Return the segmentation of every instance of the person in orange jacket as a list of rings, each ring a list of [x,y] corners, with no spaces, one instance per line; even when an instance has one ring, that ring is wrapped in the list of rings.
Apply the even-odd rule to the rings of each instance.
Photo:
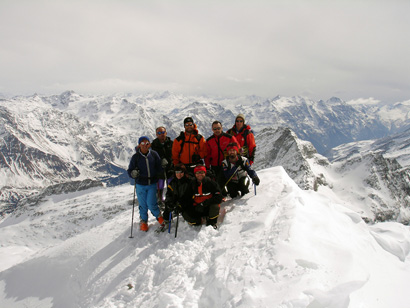
[[[193,170],[197,164],[202,163],[207,154],[206,140],[203,136],[198,133],[197,127],[191,116],[184,119],[184,123],[185,131],[180,133],[180,135],[174,140],[172,150],[172,157],[174,166],[179,163],[183,163],[186,167],[188,173],[193,174]]]
[[[237,139],[239,148],[241,152],[240,154],[248,159],[251,166],[253,164],[255,156],[256,146],[254,135],[249,125],[245,124],[245,116],[242,114],[238,114],[236,118],[235,123],[232,128],[227,131],[227,133],[233,136]]]

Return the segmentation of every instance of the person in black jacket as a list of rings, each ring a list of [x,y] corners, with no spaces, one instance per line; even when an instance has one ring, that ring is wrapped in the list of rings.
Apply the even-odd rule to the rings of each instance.
[[[174,211],[178,213],[182,213],[187,208],[191,207],[193,202],[192,195],[193,195],[191,182],[192,180],[186,172],[186,168],[184,164],[181,163],[174,166],[174,175],[172,180],[168,185],[166,194],[165,205],[165,209],[163,213],[164,219],[168,222],[170,218],[170,212]]]
[[[150,142],[148,136],[143,136],[139,138],[138,145],[136,148],[136,152],[132,157],[127,172],[131,178],[135,179],[136,192],[139,203],[140,223],[140,231],[148,231],[148,211],[149,209],[161,225],[165,221],[161,216],[156,197],[156,188],[158,177],[163,171],[158,153],[150,149]]]
[[[156,135],[158,137],[154,139],[151,145],[151,149],[157,152],[161,159],[161,165],[164,171],[159,177],[157,184],[157,199],[160,204],[165,201],[165,196],[163,196],[163,190],[166,184],[167,186],[171,180],[172,164],[172,151],[173,141],[167,136],[167,132],[165,127],[161,126],[156,129]],[[164,182],[167,180],[167,183]]]
[[[216,224],[219,214],[220,202],[221,204],[223,198],[217,183],[206,176],[206,170],[205,166],[199,165],[194,168],[195,179],[191,180],[193,191],[193,202],[191,206],[185,208],[182,214],[185,220],[192,225],[201,225],[203,216],[206,218],[206,225],[212,225],[216,230],[217,226]]]

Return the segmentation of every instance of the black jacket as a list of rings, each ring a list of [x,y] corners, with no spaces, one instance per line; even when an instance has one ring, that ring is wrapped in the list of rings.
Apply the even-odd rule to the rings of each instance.
[[[182,208],[185,208],[191,206],[193,201],[192,196],[193,195],[191,179],[185,176],[178,180],[175,176],[169,184],[166,194],[166,198],[165,203],[166,207],[171,208],[171,209],[175,207],[178,202]]]
[[[162,145],[158,138],[154,139],[151,145],[151,149],[157,152],[161,159],[161,161],[164,157],[168,162],[168,163],[165,169],[165,173],[172,169],[172,151],[173,141],[168,137],[166,137],[165,141]],[[160,178],[165,179],[164,175],[163,174]]]

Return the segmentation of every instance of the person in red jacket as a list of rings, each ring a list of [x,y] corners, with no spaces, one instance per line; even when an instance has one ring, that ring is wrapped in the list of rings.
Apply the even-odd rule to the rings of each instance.
[[[249,125],[245,124],[245,116],[242,114],[238,114],[236,118],[235,123],[233,127],[226,132],[236,138],[241,152],[240,154],[248,159],[251,166],[254,161],[255,156],[256,146],[254,135]]]
[[[207,169],[213,171],[211,172],[215,174],[215,178],[223,195],[226,196],[227,194],[225,187],[225,178],[223,174],[222,166],[222,162],[228,154],[227,153],[226,148],[229,143],[238,143],[235,137],[229,134],[223,132],[222,125],[220,121],[214,121],[212,124],[213,135],[209,137],[206,141],[207,147],[207,155],[205,158],[205,164]]]
[[[174,166],[182,162],[186,167],[188,173],[193,174],[193,170],[196,165],[203,162],[202,161],[207,154],[206,141],[204,137],[198,133],[197,127],[192,118],[193,117],[186,117],[184,121],[185,132],[181,132],[179,136],[174,140],[172,148],[172,158]]]

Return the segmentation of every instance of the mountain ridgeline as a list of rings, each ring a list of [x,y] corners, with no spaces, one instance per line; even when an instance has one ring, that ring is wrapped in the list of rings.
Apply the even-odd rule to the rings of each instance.
[[[193,117],[201,134],[206,138],[211,135],[211,123],[215,120],[221,120],[225,131],[233,125],[237,113],[244,113],[255,134],[257,146],[255,170],[280,165],[301,188],[309,190],[328,189],[361,214],[367,221],[386,220],[395,220],[408,224],[410,218],[409,181],[410,143],[410,101],[390,105],[370,103],[353,104],[334,98],[324,101],[315,101],[301,97],[276,97],[272,99],[263,99],[255,96],[232,98],[194,97],[169,93],[138,95],[83,96],[69,90],[60,95],[20,97],[9,99],[0,99],[0,130],[1,134],[0,173],[0,212],[11,213],[17,206],[40,201],[42,196],[50,194],[50,187],[58,187],[56,192],[60,193],[97,185],[102,182],[112,185],[124,183],[128,180],[124,173],[139,137],[144,134],[154,139],[155,128],[161,125],[166,126],[169,137],[175,138],[183,128],[183,119],[187,116]]]

